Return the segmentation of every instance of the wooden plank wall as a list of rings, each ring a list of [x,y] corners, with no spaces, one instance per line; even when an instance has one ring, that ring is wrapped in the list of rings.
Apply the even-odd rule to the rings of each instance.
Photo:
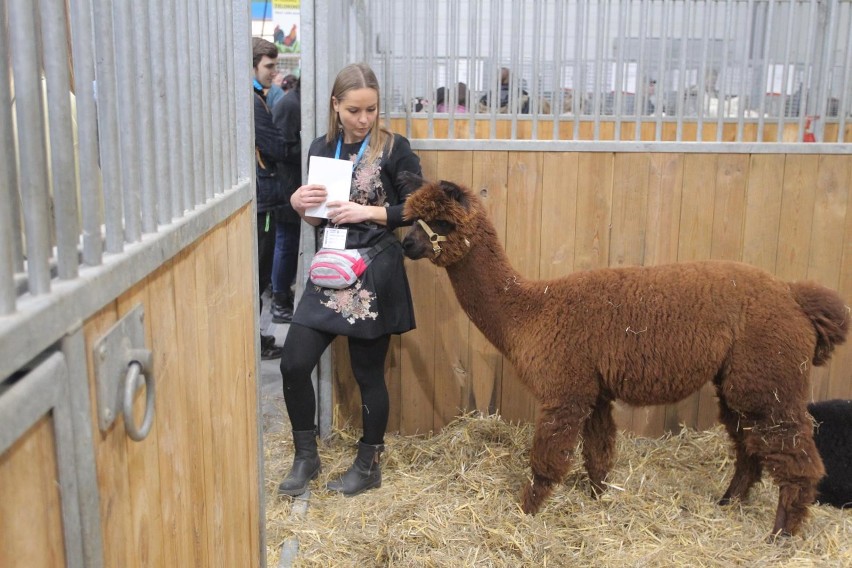
[[[610,120],[601,120],[598,125],[598,135],[596,139],[594,122],[590,120],[579,120],[576,137],[574,131],[574,121],[572,116],[561,117],[558,127],[558,135],[554,138],[553,119],[540,119],[535,126],[537,135],[533,137],[533,121],[521,116],[516,123],[515,139],[522,140],[534,139],[543,140],[595,140],[610,141],[614,140],[631,141],[636,140],[637,122],[626,120],[619,124]],[[440,139],[470,139],[470,119],[462,116],[453,120],[453,136],[450,135],[449,118],[433,118],[433,135],[429,135],[428,119],[417,117],[410,120],[411,132],[409,137],[413,139],[433,138]],[[504,115],[498,117],[493,133],[490,118],[475,119],[473,139],[494,139],[505,140],[512,139],[512,121]],[[714,118],[699,125],[694,121],[682,121],[681,126],[681,141],[700,141],[713,142],[717,141],[718,124]],[[753,119],[744,123],[740,142],[777,142],[778,128],[777,122],[766,121],[761,137],[757,122]],[[656,141],[657,124],[653,118],[646,118],[637,126],[641,129],[640,136],[641,141]],[[660,141],[676,141],[678,124],[667,117],[667,122],[662,122],[660,128]],[[798,121],[794,119],[784,125],[781,142],[802,142],[798,137]],[[722,124],[721,142],[737,142],[738,125],[735,121]],[[837,142],[839,123],[829,123],[824,126],[824,141]],[[391,127],[395,132],[406,133],[406,118],[395,118],[390,121]],[[852,123],[847,123],[844,130],[844,142],[852,142]],[[616,137],[617,127],[621,130]]]
[[[552,278],[578,270],[609,266],[650,265],[697,259],[732,259],[754,264],[789,280],[813,279],[837,290],[852,304],[852,172],[852,155],[832,155],[518,152],[498,151],[423,151],[420,155],[426,177],[447,179],[474,188],[483,197],[514,267],[529,278]],[[513,369],[470,323],[457,304],[445,272],[424,261],[406,263],[415,303],[417,329],[402,336],[388,358],[391,409],[390,430],[411,433],[437,431],[459,413],[475,410],[499,413],[507,420],[534,420],[536,404],[517,380]],[[684,424],[704,429],[715,422],[716,409],[711,387],[679,404],[638,409],[617,406],[617,423],[640,434],[655,436]],[[815,369],[812,375],[812,399],[852,398],[852,344],[838,349],[829,367]],[[335,398],[338,422],[360,423],[358,393],[339,348],[335,353]]]
[[[144,303],[146,342],[153,353],[157,385],[155,423],[147,439],[136,443],[126,435],[121,417],[106,433],[100,432],[96,416],[92,415],[104,548],[104,565],[128,567],[157,566],[260,566],[260,538],[256,401],[254,295],[251,209],[248,205],[84,322],[92,408],[97,408],[91,352],[94,344],[110,327],[137,304]],[[137,422],[142,417],[145,396],[141,391],[137,398]]]
[[[0,500],[0,566],[24,566],[60,568],[66,566],[54,429],[51,417],[47,415],[32,427],[4,453],[0,454],[0,486],[2,493]]]

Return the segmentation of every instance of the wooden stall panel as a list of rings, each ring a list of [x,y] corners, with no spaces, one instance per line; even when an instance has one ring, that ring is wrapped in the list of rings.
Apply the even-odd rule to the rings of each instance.
[[[614,156],[612,193],[612,210],[610,224],[609,267],[638,266],[643,265],[646,236],[651,161],[651,155],[643,153],[619,154]],[[633,416],[633,409],[617,400],[614,405],[614,415],[617,425],[621,428],[628,428],[632,426]]]
[[[500,409],[503,370],[506,364],[502,355],[472,323],[469,330],[470,352],[469,356],[471,380],[471,408],[488,413],[497,413]],[[472,189],[478,190],[496,230],[500,242],[505,246],[508,191],[508,152],[484,152],[480,151],[471,154],[472,170]]]
[[[718,156],[712,154],[686,154],[684,158],[683,187],[682,192],[680,227],[678,246],[678,261],[701,260],[710,258],[712,246],[712,238],[715,192],[715,184]],[[696,424],[700,394],[696,393],[679,403],[666,407],[665,429],[673,431],[679,430],[681,424]]]
[[[651,154],[649,160],[647,206],[643,265],[650,266],[669,263],[677,261],[677,251],[679,239],[683,182],[684,155],[673,154]],[[664,431],[665,405],[634,408],[632,413],[631,428],[634,432],[649,436],[658,436]]]
[[[435,413],[433,421],[433,429],[438,431],[460,414],[471,409],[472,386],[469,357],[469,328],[473,326],[460,307],[445,269],[437,271],[435,298],[436,329],[435,374]],[[438,177],[469,187],[472,183],[472,160],[474,153],[469,151],[461,152],[455,151],[439,153],[437,167]]]
[[[542,162],[542,154],[530,152],[510,152],[508,158],[508,177],[505,248],[513,267],[525,278],[538,278],[540,250],[539,228],[542,222],[542,180],[541,176]],[[529,421],[535,415],[537,404],[533,396],[521,382],[512,366],[504,360],[501,396],[501,407],[504,418],[511,421]],[[507,279],[506,286],[511,286],[512,282]],[[494,275],[499,278],[507,278],[502,275]],[[558,230],[558,226],[551,229]]]
[[[757,154],[750,157],[743,236],[742,261],[759,267],[771,272],[775,272],[781,212],[781,200],[784,175],[785,155]]]
[[[422,260],[414,262],[406,260],[405,265],[412,294],[417,328],[403,335],[401,341],[401,370],[402,382],[400,406],[404,410],[400,419],[400,431],[407,434],[426,433],[433,430],[434,406],[435,366],[436,335],[437,325],[435,312],[438,269],[430,261]],[[424,177],[428,179],[438,179],[437,164],[438,152],[419,152]]]
[[[164,559],[163,518],[162,514],[159,463],[159,429],[155,421],[147,437],[142,442],[135,442],[125,436],[127,467],[137,473],[129,478],[129,488],[131,496],[132,524],[135,545],[140,566],[157,566],[162,564]],[[150,312],[149,287],[153,277],[149,277],[126,292],[117,300],[116,304],[119,320],[140,303],[146,308],[144,321],[146,346],[154,346],[152,323],[158,321],[158,317]],[[172,374],[170,362],[165,360],[159,355],[164,352],[153,347],[154,367],[157,371],[157,380],[161,374],[167,377]],[[134,402],[135,421],[139,425],[144,414],[145,392],[141,389],[136,395]],[[174,306],[170,296],[161,301],[170,308]]]
[[[845,345],[836,350],[831,362],[829,382],[826,398],[852,398],[852,381],[850,381],[850,369],[852,369],[852,338],[850,338]],[[852,305],[852,197],[847,194],[845,227],[841,237],[842,244],[841,249],[842,256],[837,290],[848,306]],[[852,166],[847,158],[847,176],[845,184],[847,188],[852,187]]]
[[[815,197],[812,232],[808,257],[807,278],[834,289],[839,289],[844,245],[849,246],[843,239],[849,202],[849,182],[852,169],[852,162],[843,156],[819,155],[818,172],[812,188]],[[829,398],[831,365],[813,368],[811,372],[812,396],[814,400],[823,400]],[[852,298],[846,296],[846,302],[852,304]]]
[[[0,566],[62,568],[66,566],[64,538],[55,442],[52,418],[48,415],[37,422],[8,449],[0,455],[0,487],[3,491],[0,501]]]
[[[144,303],[147,346],[153,351],[157,388],[155,422],[148,438],[135,443],[126,434],[121,416],[107,432],[100,432],[94,412],[92,418],[101,511],[105,566],[260,566],[260,539],[255,364],[254,341],[254,299],[251,208],[245,207],[84,323],[92,408],[97,409],[92,360],[92,346],[121,316],[139,303]],[[137,397],[137,406],[141,404],[142,392]]]

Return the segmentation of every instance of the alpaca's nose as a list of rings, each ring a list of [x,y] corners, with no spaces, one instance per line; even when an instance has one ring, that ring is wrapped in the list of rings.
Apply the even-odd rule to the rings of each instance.
[[[405,256],[415,261],[419,257],[416,252],[416,244],[414,240],[409,235],[403,239],[402,244]]]

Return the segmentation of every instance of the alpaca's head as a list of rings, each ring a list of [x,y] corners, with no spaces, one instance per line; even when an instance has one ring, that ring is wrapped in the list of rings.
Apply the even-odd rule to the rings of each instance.
[[[428,257],[437,266],[447,267],[462,259],[468,252],[479,224],[478,220],[483,211],[480,201],[470,190],[447,181],[429,182],[410,174],[405,174],[404,182],[416,188],[406,201],[403,214],[405,219],[414,222],[403,242],[406,257],[415,260]]]

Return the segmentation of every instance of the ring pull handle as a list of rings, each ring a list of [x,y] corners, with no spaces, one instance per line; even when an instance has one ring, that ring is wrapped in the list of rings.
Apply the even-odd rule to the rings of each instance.
[[[124,385],[123,408],[125,428],[129,437],[135,441],[141,441],[146,438],[153,424],[155,405],[155,384],[151,362],[151,352],[147,350],[132,350]],[[140,385],[140,376],[142,377],[146,390],[146,400],[144,417],[140,428],[135,424],[133,413],[133,399]]]

